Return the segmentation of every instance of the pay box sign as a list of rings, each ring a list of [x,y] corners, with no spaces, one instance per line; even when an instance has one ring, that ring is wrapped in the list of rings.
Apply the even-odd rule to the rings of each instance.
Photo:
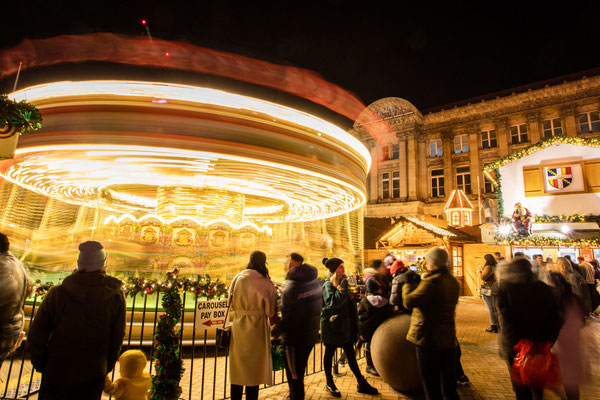
[[[221,300],[201,301],[197,303],[196,322],[196,329],[221,328],[225,323],[225,318],[227,311],[228,301],[226,300]]]

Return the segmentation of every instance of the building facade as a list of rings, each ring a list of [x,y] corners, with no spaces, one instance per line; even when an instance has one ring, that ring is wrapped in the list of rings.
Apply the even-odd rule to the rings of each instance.
[[[409,102],[400,98],[385,98],[375,101],[357,120],[351,132],[367,144],[371,152],[372,164],[368,179],[368,200],[365,216],[370,217],[390,217],[428,215],[445,219],[444,206],[454,189],[462,189],[475,205],[473,224],[492,222],[498,217],[493,184],[481,173],[484,165],[537,142],[556,135],[592,137],[600,135],[600,75],[583,77],[568,82],[537,88],[522,88],[508,95],[496,97],[423,114]],[[479,199],[482,205],[479,213]]]

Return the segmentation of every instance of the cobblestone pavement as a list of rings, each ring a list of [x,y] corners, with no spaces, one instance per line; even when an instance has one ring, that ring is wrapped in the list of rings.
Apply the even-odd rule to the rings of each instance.
[[[471,381],[468,385],[459,387],[459,394],[462,399],[515,399],[510,383],[507,366],[498,353],[498,335],[484,332],[489,325],[488,313],[482,300],[474,298],[462,297],[457,308],[457,334],[462,350],[462,362],[465,372]],[[591,377],[590,384],[581,387],[581,399],[600,400],[600,327],[600,320],[594,319],[589,322],[585,333],[588,343],[588,351],[590,355]],[[379,378],[368,376],[368,381],[380,391],[380,396],[367,396],[356,393],[356,382],[351,372],[346,369],[346,376],[336,378],[336,385],[342,393],[342,399],[419,399],[424,397],[409,397],[396,392]],[[334,398],[324,391],[325,378],[322,372],[305,378],[307,399],[323,399]],[[259,399],[285,399],[288,393],[287,383],[261,390]],[[547,390],[544,398],[558,399],[562,396]],[[365,359],[359,362],[361,370],[365,371]]]

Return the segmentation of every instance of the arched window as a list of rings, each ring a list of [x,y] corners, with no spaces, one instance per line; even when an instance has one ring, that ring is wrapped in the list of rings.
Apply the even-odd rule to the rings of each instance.
[[[454,211],[452,214],[452,222],[451,224],[455,226],[460,225],[460,214],[458,211]]]
[[[470,212],[466,211],[464,213],[463,224],[466,226],[470,226],[471,224]]]

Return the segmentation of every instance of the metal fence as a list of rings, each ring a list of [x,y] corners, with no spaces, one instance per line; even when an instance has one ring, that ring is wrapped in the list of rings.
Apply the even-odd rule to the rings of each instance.
[[[193,293],[183,291],[182,296],[183,311],[179,329],[180,356],[183,361],[185,370],[181,381],[182,399],[205,400],[226,399],[230,397],[229,383],[228,352],[215,346],[215,338],[216,327],[196,326],[196,319],[199,301]],[[149,360],[146,370],[152,375],[156,369],[152,359],[152,340],[159,317],[164,311],[161,305],[159,293],[153,295],[143,294],[132,298],[127,313],[125,337],[121,351],[132,349],[142,349]],[[25,341],[18,350],[5,360],[0,371],[0,399],[36,399],[42,377],[30,364],[27,342]],[[323,371],[323,343],[316,343],[310,356],[305,374],[310,375]],[[26,320],[25,327],[26,331],[42,300],[41,296],[36,295],[25,304]],[[287,382],[284,370],[273,371],[273,386]],[[118,365],[111,374],[113,380],[118,377]],[[359,349],[359,358],[363,351]]]

